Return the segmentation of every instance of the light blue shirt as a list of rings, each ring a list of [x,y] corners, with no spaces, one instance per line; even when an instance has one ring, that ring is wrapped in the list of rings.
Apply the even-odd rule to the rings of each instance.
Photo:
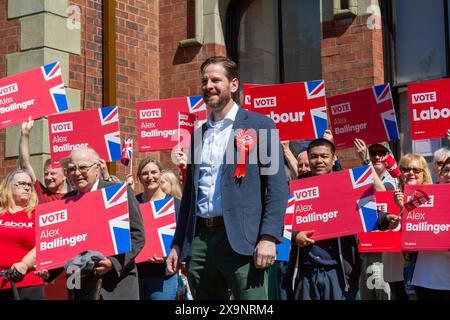
[[[222,209],[221,178],[225,152],[231,134],[234,121],[239,108],[237,104],[235,103],[224,119],[219,121],[215,121],[210,117],[207,122],[207,129],[204,134],[203,139],[202,158],[201,163],[198,168],[199,172],[199,180],[197,194],[197,207],[196,212],[197,216],[204,218],[223,216]]]

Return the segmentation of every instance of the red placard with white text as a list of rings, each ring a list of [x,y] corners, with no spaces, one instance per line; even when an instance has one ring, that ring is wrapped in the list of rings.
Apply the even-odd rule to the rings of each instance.
[[[37,206],[35,211],[36,227],[36,271],[53,269],[60,267],[80,253],[87,250],[93,250],[101,252],[105,256],[110,256],[130,252],[131,248],[130,228],[128,207],[127,184],[118,184],[106,188],[69,198],[46,203]]]
[[[146,243],[144,247],[135,259],[136,263],[144,262],[155,256],[160,258],[169,256],[176,226],[176,217],[174,201],[174,197],[167,197],[163,199],[140,204],[141,213],[143,220],[146,236]]]
[[[253,109],[253,107],[250,90],[255,87],[264,86],[260,84],[244,84],[243,87],[243,100],[242,107],[245,109],[250,110],[248,109]]]
[[[405,203],[411,199],[415,191],[423,191],[430,197],[429,201],[409,212],[405,210],[402,215],[402,249],[406,251],[410,250],[447,251],[450,249],[450,207],[449,202],[450,188],[450,184],[438,184],[434,185],[422,185],[412,186],[406,185],[404,190],[405,196]]]
[[[197,117],[195,114],[188,113],[184,113],[180,112],[179,114],[178,121],[178,143],[181,147],[181,148],[185,149],[189,148],[190,142],[190,138],[195,129],[196,125]]]
[[[201,96],[190,96],[188,97],[136,102],[138,132],[138,137],[139,151],[144,152],[166,150],[170,150],[178,144],[178,112],[195,114],[199,121],[205,120],[207,116],[206,106]]]
[[[21,73],[0,79],[0,129],[18,124],[27,121],[29,117],[35,119],[55,113],[68,110],[68,107],[61,69],[58,61],[53,63]]]
[[[295,198],[295,208],[293,226],[293,231],[309,231],[316,230],[310,238],[314,240],[320,240],[356,234],[362,232],[377,230],[377,216],[372,171],[371,166],[364,166],[358,168],[296,180],[290,182],[290,192]]]
[[[408,84],[408,94],[411,134],[412,140],[419,140],[439,138],[444,138],[447,130],[450,129],[450,79],[442,79],[438,80]]]
[[[384,231],[376,231],[358,234],[358,238],[359,242],[358,246],[359,252],[363,253],[370,252],[401,252],[401,224],[396,229]],[[400,208],[395,204],[393,191],[376,191],[376,199],[377,209],[382,212],[398,215],[400,212]]]
[[[366,144],[370,144],[387,141],[399,140],[399,135],[396,117],[389,83],[349,93],[334,96],[327,98],[328,108],[335,145],[337,149],[353,148],[355,137],[364,140]]]
[[[282,141],[287,140],[305,140],[314,139],[322,136],[327,127],[327,118],[324,80],[316,81],[292,83],[275,85],[254,86],[250,88],[250,92],[252,105],[248,107],[248,110],[260,113],[269,117],[274,121]]]
[[[96,150],[100,157],[108,162],[121,160],[121,146],[119,126],[119,116],[118,107],[104,107],[97,110],[80,111],[49,116],[48,120],[48,124],[52,164],[57,165],[60,160],[70,155],[71,150],[82,147],[90,147]]]

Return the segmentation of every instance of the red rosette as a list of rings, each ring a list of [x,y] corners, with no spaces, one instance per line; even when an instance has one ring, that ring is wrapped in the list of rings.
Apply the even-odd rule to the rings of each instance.
[[[257,135],[254,129],[244,129],[237,133],[235,137],[235,141],[238,151],[238,162],[234,174],[234,178],[239,179],[245,177],[246,167],[246,159],[250,151],[256,146],[257,142]]]

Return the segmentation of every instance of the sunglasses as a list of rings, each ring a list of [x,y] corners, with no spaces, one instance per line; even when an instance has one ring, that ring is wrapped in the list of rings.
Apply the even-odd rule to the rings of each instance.
[[[400,171],[403,173],[409,173],[411,170],[414,174],[418,174],[424,171],[423,169],[419,168],[400,167]]]
[[[437,166],[442,167],[444,165],[445,161],[439,161],[435,162]]]
[[[369,155],[374,157],[375,156],[385,156],[389,153],[385,150],[369,150]]]

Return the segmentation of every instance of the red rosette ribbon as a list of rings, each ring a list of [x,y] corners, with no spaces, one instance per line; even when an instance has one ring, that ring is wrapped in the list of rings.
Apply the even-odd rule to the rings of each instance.
[[[244,129],[239,132],[235,137],[235,141],[238,151],[238,162],[234,174],[235,179],[240,179],[245,177],[246,167],[246,159],[251,150],[256,146],[257,142],[257,135],[254,129]]]

